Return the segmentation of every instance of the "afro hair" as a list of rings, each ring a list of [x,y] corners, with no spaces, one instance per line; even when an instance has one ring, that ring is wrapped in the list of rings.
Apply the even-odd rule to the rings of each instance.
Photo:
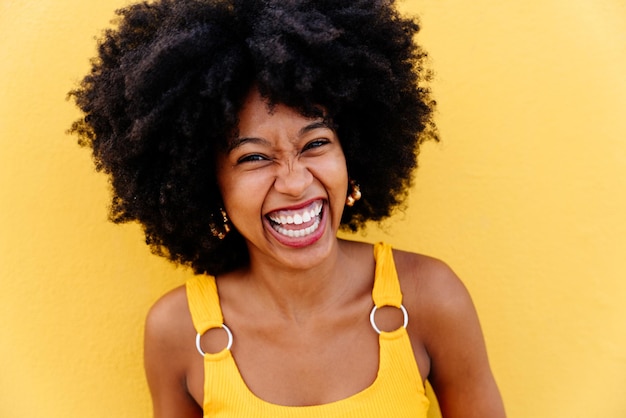
[[[98,56],[92,60],[91,71],[70,94],[84,114],[69,130],[79,136],[79,143],[92,149],[97,170],[109,174],[113,192],[110,218],[117,223],[137,221],[143,226],[148,245],[156,253],[193,268],[196,273],[220,274],[247,264],[248,256],[244,239],[234,230],[221,241],[210,232],[214,217],[218,216],[221,199],[216,181],[215,155],[236,128],[238,112],[252,85],[272,104],[283,103],[309,116],[322,106],[335,127],[345,153],[349,175],[358,182],[364,195],[359,203],[344,210],[341,227],[355,231],[369,221],[384,220],[403,201],[411,184],[420,144],[427,138],[438,139],[432,119],[434,103],[424,82],[430,78],[425,65],[426,54],[413,39],[420,28],[415,20],[399,15],[393,0],[160,0],[135,4],[118,10],[114,28],[104,31],[98,45]]]

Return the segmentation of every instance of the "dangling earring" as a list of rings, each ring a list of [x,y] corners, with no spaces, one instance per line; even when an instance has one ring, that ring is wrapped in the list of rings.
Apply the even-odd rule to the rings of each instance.
[[[362,195],[359,185],[353,180],[350,180],[349,184],[351,189],[350,194],[347,196],[346,201],[346,206],[351,207],[359,200],[361,199]]]
[[[230,231],[230,221],[224,209],[220,207],[220,213],[222,217],[221,225],[216,222],[212,220],[209,225],[211,232],[213,236],[219,238],[217,239],[223,240]],[[213,218],[216,216],[212,213],[211,218]]]

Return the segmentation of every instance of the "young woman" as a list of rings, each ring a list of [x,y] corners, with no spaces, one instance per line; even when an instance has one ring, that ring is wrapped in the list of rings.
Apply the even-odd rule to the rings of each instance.
[[[355,229],[389,216],[408,191],[419,145],[424,139],[437,137],[431,121],[433,103],[425,86],[424,53],[413,41],[419,26],[412,20],[399,15],[392,1],[376,0],[162,0],[132,5],[119,11],[118,27],[105,33],[91,72],[73,95],[86,117],[72,126],[83,144],[92,148],[97,167],[110,175],[114,193],[111,217],[116,222],[139,221],[144,227],[148,243],[155,252],[194,269],[196,276],[158,301],[148,315],[145,340],[145,365],[156,417],[426,417],[428,406],[423,384],[428,378],[436,392],[444,417],[504,417],[503,406],[489,366],[479,323],[468,292],[444,263],[426,256],[394,250],[382,243],[374,245],[337,239],[339,228]]]

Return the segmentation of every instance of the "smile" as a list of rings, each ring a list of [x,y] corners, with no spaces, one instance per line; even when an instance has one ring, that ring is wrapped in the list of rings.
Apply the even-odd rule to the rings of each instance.
[[[323,205],[322,201],[317,201],[306,207],[296,210],[286,210],[276,211],[269,214],[267,216],[273,229],[281,235],[291,238],[298,238],[305,237],[313,233],[319,228],[321,221],[321,216]]]

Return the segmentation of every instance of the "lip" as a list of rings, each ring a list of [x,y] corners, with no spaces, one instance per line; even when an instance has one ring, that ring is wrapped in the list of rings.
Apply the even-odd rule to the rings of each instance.
[[[283,208],[274,209],[271,211],[265,214],[265,216],[268,216],[273,213],[277,212],[296,211],[301,210],[301,209],[311,205],[314,203],[319,202],[323,203],[326,200],[322,198],[315,198],[304,202],[290,206],[282,207]]]
[[[264,222],[268,231],[277,241],[286,246],[294,248],[301,248],[312,244],[319,240],[325,232],[328,215],[328,203],[323,199],[311,199],[311,200],[295,205],[274,210],[267,213],[264,217]],[[316,216],[305,216],[304,221],[300,215],[304,213],[310,213]],[[301,218],[294,221],[294,218],[300,217]]]

